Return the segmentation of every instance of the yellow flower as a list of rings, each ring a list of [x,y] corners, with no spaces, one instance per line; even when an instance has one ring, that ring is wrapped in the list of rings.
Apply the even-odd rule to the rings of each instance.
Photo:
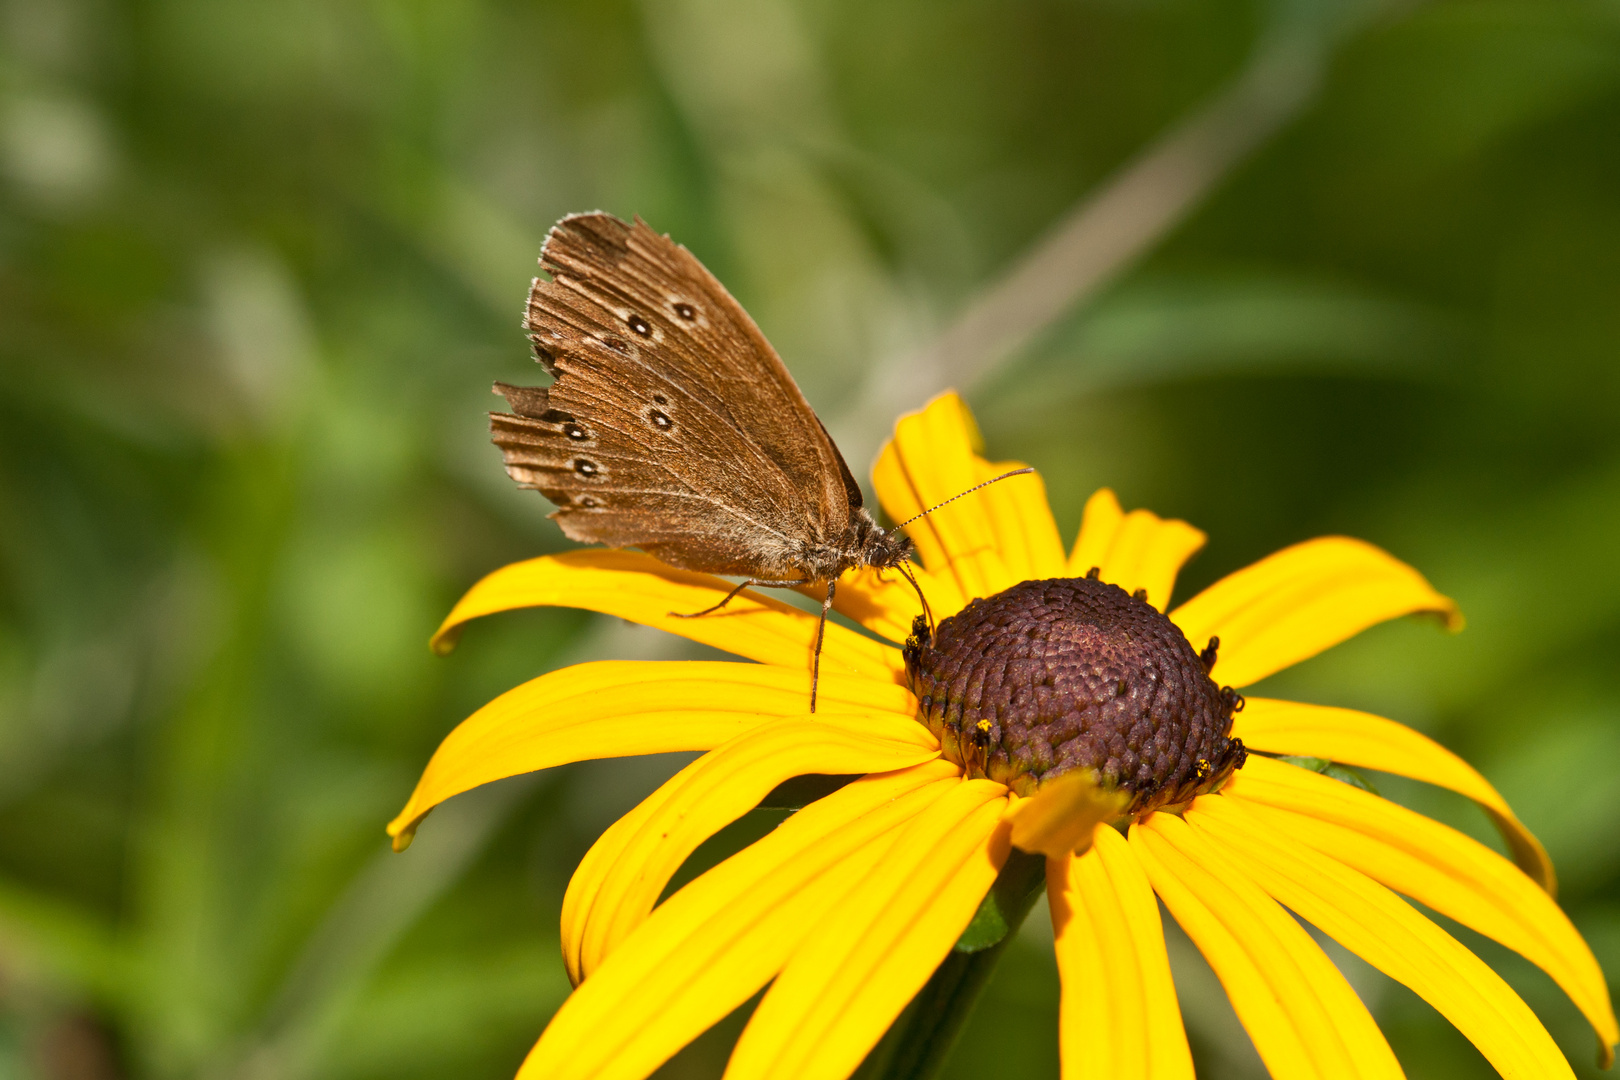
[[[723,612],[687,621],[670,615],[711,606],[730,584],[625,551],[582,550],[507,566],[479,582],[452,611],[435,641],[442,649],[468,619],[533,604],[583,607],[667,630],[757,662],[589,662],[544,675],[490,702],[446,738],[390,832],[400,848],[435,804],[491,780],[584,759],[675,751],[708,751],[605,832],[574,873],[562,910],[564,960],[576,988],[524,1062],[521,1078],[640,1078],[769,984],[731,1058],[727,1078],[844,1078],[857,1066],[958,941],[1016,844],[1047,853],[1047,886],[1062,984],[1061,1051],[1065,1077],[1167,1078],[1193,1075],[1155,895],[1209,960],[1265,1063],[1276,1077],[1402,1075],[1371,1014],[1289,910],[1433,1004],[1508,1078],[1573,1075],[1540,1021],[1500,977],[1399,893],[1517,951],[1547,972],[1590,1020],[1606,1058],[1619,1037],[1602,971],[1553,896],[1547,854],[1482,776],[1438,744],[1395,722],[1351,710],[1263,699],[1219,698],[1243,747],[1206,732],[1227,759],[1170,762],[1192,786],[1126,785],[1091,768],[1037,784],[1045,759],[1018,767],[977,717],[914,698],[920,654],[834,624],[826,628],[818,712],[806,712],[814,617],[775,599],[744,592]],[[1139,510],[1126,514],[1106,488],[1090,498],[1074,552],[1065,555],[1038,476],[1025,474],[952,503],[910,527],[925,571],[918,577],[938,620],[1026,581],[1098,575],[1165,612],[1179,567],[1205,540],[1195,527]],[[1426,612],[1459,626],[1456,607],[1409,567],[1361,541],[1332,537],[1295,545],[1229,576],[1167,613],[1195,650],[1219,637],[1206,683],[1242,688],[1392,617]],[[948,394],[900,421],[873,477],[885,511],[898,521],[1013,466],[979,458],[974,423],[959,399]],[[1461,792],[1485,808],[1507,840],[1518,866],[1466,836],[1366,791],[1275,757],[1305,756],[1402,775]],[[791,777],[860,774],[659,904],[666,883],[697,846]],[[906,641],[921,607],[908,584],[863,573],[840,584],[837,609],[889,643]]]

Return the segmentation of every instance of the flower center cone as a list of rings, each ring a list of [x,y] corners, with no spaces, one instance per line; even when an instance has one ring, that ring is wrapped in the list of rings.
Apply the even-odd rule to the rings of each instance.
[[[1070,773],[1085,770],[1101,790],[1117,794],[1124,813],[1135,815],[1188,800],[1223,783],[1245,760],[1243,744],[1230,736],[1233,713],[1242,699],[1212,682],[1213,646],[1200,654],[1175,624],[1143,599],[1091,577],[1026,581],[991,597],[976,600],[932,631],[920,619],[904,651],[908,680],[919,703],[918,720],[939,736],[945,756],[961,765],[967,775],[994,779],[1026,797]]]

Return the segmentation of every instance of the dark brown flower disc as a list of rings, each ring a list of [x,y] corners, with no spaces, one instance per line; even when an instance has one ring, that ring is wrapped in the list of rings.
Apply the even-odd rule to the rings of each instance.
[[[931,637],[921,620],[905,651],[909,683],[919,702],[919,719],[940,737],[946,756],[962,765],[969,775],[988,776],[1027,796],[1045,782],[1079,767],[1095,769],[1106,786],[1130,792],[1133,814],[1181,802],[1221,784],[1245,759],[1242,741],[1230,737],[1233,713],[1242,699],[1211,681],[1205,659],[1164,614],[1118,587],[1090,578],[1028,580],[989,598],[978,599],[939,625]]]

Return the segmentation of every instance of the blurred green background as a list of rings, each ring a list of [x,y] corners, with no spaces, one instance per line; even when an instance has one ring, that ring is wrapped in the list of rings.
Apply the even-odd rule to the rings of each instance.
[[[1476,0],[1376,6],[1342,0],[759,0],[398,2],[338,0],[5,0],[0,6],[0,1078],[507,1078],[565,993],[556,922],[568,873],[599,831],[676,766],[669,759],[595,763],[493,786],[435,813],[408,855],[387,854],[382,832],[439,739],[475,706],[527,677],[588,656],[678,655],[645,634],[566,610],[517,613],[474,626],[452,658],[432,658],[425,640],[462,589],[501,563],[566,546],[540,499],[509,484],[485,432],[491,380],[534,381],[518,319],[545,228],[570,210],[639,214],[693,248],[753,312],[861,470],[890,418],[950,381],[966,389],[994,453],[1040,466],[1067,537],[1095,486],[1210,531],[1179,596],[1286,543],[1330,531],[1365,536],[1417,565],[1470,616],[1462,636],[1391,624],[1273,680],[1267,692],[1372,709],[1435,734],[1495,781],[1556,857],[1566,906],[1612,975],[1620,971],[1620,17],[1615,1]],[[1039,910],[998,973],[947,1075],[1056,1077],[1057,979]],[[1490,1075],[1474,1050],[1413,995],[1344,959],[1413,1077]],[[1256,1077],[1260,1066],[1206,967],[1171,934],[1184,1008],[1203,1076]],[[1532,1001],[1583,1076],[1595,1075],[1591,1035],[1546,977],[1463,932]],[[1384,791],[1484,837],[1473,808],[1418,786],[1375,777]],[[666,1066],[668,1077],[717,1076],[727,1047],[722,1028]],[[1001,328],[986,346],[956,320],[976,309]],[[1013,303],[1035,282],[1051,294],[1035,312]]]

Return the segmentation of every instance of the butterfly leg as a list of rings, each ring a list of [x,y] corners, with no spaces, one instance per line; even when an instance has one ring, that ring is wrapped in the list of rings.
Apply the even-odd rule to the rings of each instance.
[[[668,612],[671,616],[681,618],[694,618],[713,613],[723,608],[744,589],[753,586],[778,587],[793,587],[809,584],[811,579],[780,581],[756,580],[750,579],[739,583],[718,603],[700,611],[690,613]]]
[[[815,714],[819,675],[819,666],[828,612],[833,603],[836,587],[836,578],[829,580],[827,592],[821,608],[814,651],[812,681],[810,700],[810,713]]]

